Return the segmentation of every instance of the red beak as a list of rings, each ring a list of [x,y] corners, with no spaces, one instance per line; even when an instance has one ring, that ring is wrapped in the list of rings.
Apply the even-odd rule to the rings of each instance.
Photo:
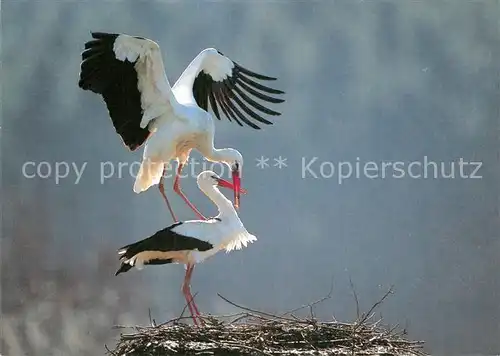
[[[238,167],[237,167],[233,169],[232,174],[233,183],[234,197],[234,205],[236,209],[238,209],[240,204],[241,179],[240,174],[240,173]]]
[[[231,183],[221,178],[218,179],[218,186],[230,189],[234,191],[235,202],[234,203],[235,208],[239,208],[239,203],[240,193],[242,194],[246,194],[247,192],[246,190],[240,187],[240,181],[239,172],[235,173],[233,170],[233,182],[235,183]]]

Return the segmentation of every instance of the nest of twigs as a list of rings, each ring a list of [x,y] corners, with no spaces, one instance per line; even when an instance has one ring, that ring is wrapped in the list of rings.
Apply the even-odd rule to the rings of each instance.
[[[406,340],[404,332],[397,331],[393,328],[380,327],[380,321],[371,322],[373,308],[366,314],[353,323],[343,323],[336,321],[325,322],[316,320],[311,311],[311,318],[300,319],[291,313],[274,315],[242,307],[221,296],[224,300],[244,310],[244,312],[232,315],[228,321],[221,321],[225,316],[216,318],[211,316],[203,317],[204,326],[197,327],[183,322],[189,318],[180,317],[157,326],[133,327],[134,332],[122,334],[114,351],[108,349],[108,354],[119,356],[215,355],[381,355],[426,355],[422,350],[423,342]]]

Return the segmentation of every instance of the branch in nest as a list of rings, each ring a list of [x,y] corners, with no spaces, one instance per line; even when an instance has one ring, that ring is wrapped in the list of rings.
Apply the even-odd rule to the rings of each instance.
[[[383,295],[381,299],[374,304],[369,310],[368,312],[363,314],[362,318],[357,323],[358,326],[363,325],[367,320],[373,316],[373,311],[380,306],[389,295],[393,293],[393,286],[391,286],[387,292]]]
[[[281,315],[284,316],[288,314],[292,314],[300,310],[307,308],[309,308],[310,312],[311,318],[314,319],[313,311],[312,310],[313,306],[314,306],[323,302],[331,298],[333,293],[333,277],[332,277],[330,289],[328,294],[325,296],[311,303],[302,306],[291,310],[284,313],[284,314]]]

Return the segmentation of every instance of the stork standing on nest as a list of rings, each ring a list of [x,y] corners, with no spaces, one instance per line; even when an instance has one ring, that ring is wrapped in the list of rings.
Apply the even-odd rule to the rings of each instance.
[[[157,265],[173,263],[182,263],[186,265],[186,272],[182,288],[183,293],[185,297],[194,322],[198,326],[197,319],[200,315],[190,290],[190,282],[194,266],[212,256],[219,251],[224,249],[228,252],[234,250],[238,250],[258,239],[246,230],[239,218],[237,213],[231,201],[222,194],[217,187],[234,188],[233,184],[221,178],[212,171],[204,171],[197,176],[198,187],[218,206],[219,214],[210,220],[193,220],[176,223],[156,233],[150,237],[132,244],[123,247],[117,252],[120,256],[121,264],[115,275],[128,271],[134,267],[142,269],[144,265]]]
[[[124,34],[92,33],[93,40],[86,42],[82,57],[79,87],[101,95],[105,102],[115,130],[129,149],[134,151],[146,142],[142,162],[134,186],[134,192],[139,193],[157,183],[174,221],[178,221],[164,191],[163,180],[167,164],[175,158],[178,163],[173,189],[201,219],[206,219],[181,191],[179,177],[192,149],[197,149],[208,161],[225,163],[232,171],[235,208],[239,207],[239,192],[243,163],[242,154],[233,148],[214,149],[214,125],[212,117],[208,112],[209,100],[214,115],[220,120],[219,107],[228,119],[242,126],[242,122],[254,129],[261,129],[252,119],[268,125],[273,123],[262,117],[250,107],[270,115],[281,115],[252,99],[248,94],[267,102],[280,103],[285,100],[269,96],[264,93],[279,94],[285,93],[258,83],[253,79],[270,80],[277,79],[253,72],[241,66],[213,48],[204,49],[189,64],[172,88],[165,74],[160,48],[153,40]]]

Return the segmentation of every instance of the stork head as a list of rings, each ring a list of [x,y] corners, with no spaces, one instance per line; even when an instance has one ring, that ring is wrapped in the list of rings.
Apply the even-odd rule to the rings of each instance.
[[[230,168],[232,176],[234,191],[234,205],[237,210],[240,204],[240,199],[241,183],[243,163],[243,158],[240,152],[235,149],[231,148],[223,149],[220,153],[221,161],[223,162]]]
[[[234,191],[236,189],[233,184],[223,179],[213,171],[208,170],[202,172],[198,175],[197,180],[198,184],[202,190],[209,186],[223,187]],[[238,190],[238,194],[242,193],[243,195],[247,192],[240,187]]]

